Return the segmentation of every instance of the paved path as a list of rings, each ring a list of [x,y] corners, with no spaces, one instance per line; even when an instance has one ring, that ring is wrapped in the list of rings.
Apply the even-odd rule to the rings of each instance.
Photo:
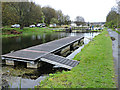
[[[110,29],[108,29],[108,30],[110,37],[114,37],[116,39],[113,41],[112,42],[113,54],[115,67],[115,70],[117,77],[118,75],[117,80],[120,81],[120,76],[119,78],[120,74],[120,60],[119,62],[120,58],[119,59],[120,55],[120,41],[119,43],[120,34],[116,33],[118,32],[113,31]],[[120,89],[120,84],[118,81],[118,83]]]

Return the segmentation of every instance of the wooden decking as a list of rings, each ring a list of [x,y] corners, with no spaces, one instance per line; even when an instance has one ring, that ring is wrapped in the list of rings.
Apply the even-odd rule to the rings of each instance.
[[[70,36],[72,37],[68,37],[53,41],[43,44],[39,45],[24,49],[10,53],[3,55],[2,54],[2,58],[6,59],[22,61],[26,62],[33,61],[33,62],[41,60],[43,61],[43,57],[45,62],[45,59],[47,59],[46,61],[47,63],[49,58],[50,60],[49,59],[49,63],[51,59],[51,61],[54,61],[60,64],[60,63],[66,65],[73,67],[75,67],[73,66],[79,63],[77,61],[77,63],[73,65],[72,62],[74,62],[73,60],[69,60],[62,57],[51,54],[51,53],[55,53],[54,52],[61,49],[74,43],[75,42],[79,41],[85,37],[77,36]],[[56,57],[56,61],[55,59]]]
[[[67,58],[56,55],[52,54],[48,54],[46,55],[42,57],[41,56],[41,61],[47,62],[52,64],[55,65],[59,66],[60,67],[71,69],[80,63],[79,62],[79,61],[67,59]]]

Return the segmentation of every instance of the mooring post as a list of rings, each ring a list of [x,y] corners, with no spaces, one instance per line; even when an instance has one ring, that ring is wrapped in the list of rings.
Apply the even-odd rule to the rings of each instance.
[[[80,41],[82,40],[78,40],[78,45],[80,45]]]
[[[73,49],[73,42],[70,46],[70,51],[74,50]]]

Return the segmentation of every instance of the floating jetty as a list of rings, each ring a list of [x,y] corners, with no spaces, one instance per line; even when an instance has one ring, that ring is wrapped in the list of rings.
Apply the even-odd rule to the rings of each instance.
[[[84,37],[78,36],[70,36],[72,37],[67,37],[57,40],[56,40],[46,43],[35,46],[20,50],[13,52],[3,55],[1,55],[3,61],[4,59],[7,65],[15,65],[15,63],[20,62],[24,62],[28,69],[29,68],[37,68],[41,66],[41,62],[45,62],[50,64],[57,65],[57,66],[69,69],[71,69],[80,63],[79,62],[79,61],[67,59],[67,58],[57,55],[56,54],[56,53],[61,52],[63,52],[63,49],[71,50],[76,44],[80,44],[81,40],[85,38]]]

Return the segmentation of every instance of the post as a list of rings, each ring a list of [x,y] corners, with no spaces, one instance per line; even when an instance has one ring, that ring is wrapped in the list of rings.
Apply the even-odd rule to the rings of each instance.
[[[35,62],[32,63],[28,62],[27,64],[27,68],[32,68],[36,69],[40,67],[41,65],[41,63],[39,62],[33,63]]]
[[[78,40],[78,45],[80,45],[80,41],[82,40]]]
[[[74,50],[73,49],[73,42],[70,46],[70,51]]]
[[[6,65],[13,65],[14,67],[14,61],[12,60],[6,60]]]

